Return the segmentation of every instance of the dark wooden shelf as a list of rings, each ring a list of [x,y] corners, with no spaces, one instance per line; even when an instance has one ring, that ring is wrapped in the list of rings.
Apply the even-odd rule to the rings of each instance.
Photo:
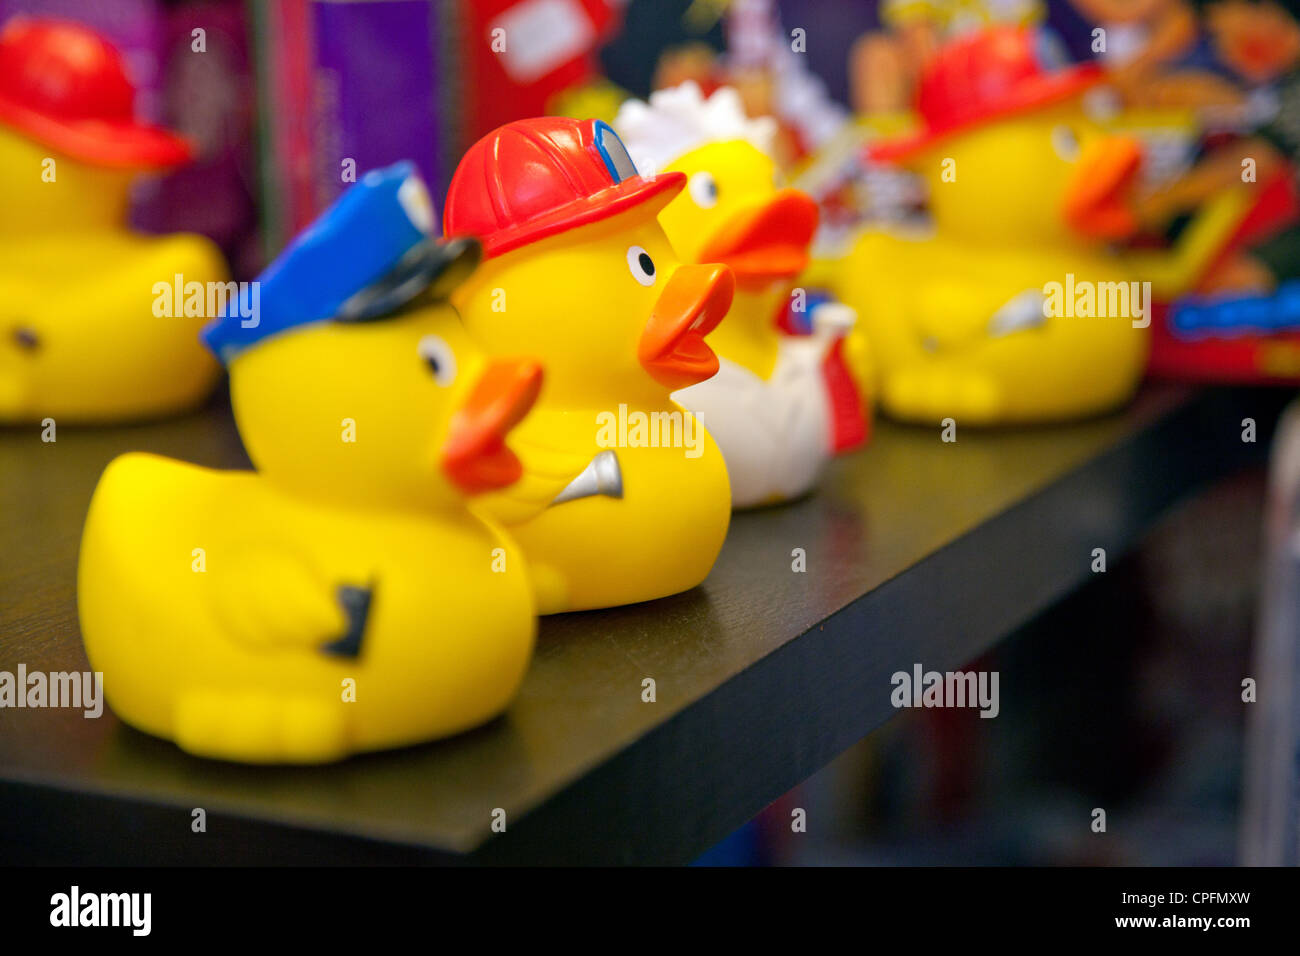
[[[51,862],[403,862],[407,861],[686,862],[892,715],[889,675],[919,663],[938,671],[958,668],[1089,578],[1092,548],[1104,547],[1111,563],[1175,500],[1243,465],[1262,460],[1274,421],[1290,393],[1282,390],[1200,390],[1152,385],[1122,414],[1065,427],[960,433],[955,444],[941,443],[938,431],[880,424],[870,449],[835,463],[819,494],[793,505],[737,516],[713,575],[696,591],[653,603],[546,619],[523,691],[505,716],[480,730],[437,744],[310,769],[254,768],[206,762],[123,726],[109,713],[94,721],[68,710],[0,709],[0,860]],[[95,480],[113,455],[139,448],[211,465],[247,465],[223,400],[196,415],[159,424],[101,430],[60,428],[56,444],[41,443],[39,428],[0,430],[0,670],[86,670],[76,619],[75,568],[81,525]],[[1240,440],[1244,417],[1258,420],[1258,443]],[[207,811],[207,833],[190,832],[191,809]],[[793,548],[806,549],[807,573],[791,572]],[[495,807],[507,811],[506,834],[489,829]],[[656,680],[657,703],[641,702],[645,677]]]

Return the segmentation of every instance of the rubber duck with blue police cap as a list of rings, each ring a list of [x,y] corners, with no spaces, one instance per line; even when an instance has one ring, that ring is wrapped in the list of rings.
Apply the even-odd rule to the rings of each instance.
[[[123,721],[202,756],[257,763],[311,763],[428,740],[470,728],[503,711],[522,679],[534,642],[535,608],[524,561],[510,538],[466,507],[467,496],[511,485],[522,469],[504,439],[535,402],[543,375],[536,360],[484,357],[466,336],[446,297],[475,268],[480,252],[475,240],[435,240],[428,194],[409,163],[367,174],[285,250],[247,294],[259,308],[232,308],[204,331],[204,340],[229,368],[234,415],[255,471],[217,471],[146,454],[130,453],[111,462],[93,496],[82,542],[78,588],[82,631],[91,665],[106,675],[105,697]]]

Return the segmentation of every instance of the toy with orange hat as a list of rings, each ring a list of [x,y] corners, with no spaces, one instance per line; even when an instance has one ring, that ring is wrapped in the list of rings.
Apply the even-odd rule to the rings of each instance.
[[[600,121],[544,118],[509,123],[471,146],[454,174],[446,202],[443,231],[449,236],[476,236],[484,245],[485,263],[452,296],[469,331],[491,354],[536,354],[547,367],[547,382],[534,412],[518,430],[514,446],[525,472],[518,485],[482,499],[478,507],[506,524],[529,560],[541,613],[613,606],[675,594],[702,583],[721,547],[731,514],[727,471],[721,452],[698,419],[681,409],[670,394],[715,375],[720,362],[704,338],[722,320],[731,302],[735,282],[725,265],[682,265],[655,217],[687,184],[683,173],[640,176],[614,130]]]
[[[60,21],[14,18],[0,32],[0,286],[0,422],[121,420],[169,413],[193,405],[208,393],[220,370],[196,338],[205,318],[208,289],[225,289],[226,268],[214,244],[199,236],[148,237],[131,232],[126,223],[131,181],[142,172],[160,172],[191,161],[188,143],[171,133],[133,119],[134,92],[118,53],[104,40],[84,27]],[[187,297],[173,294],[177,286],[192,293]]]
[[[1016,423],[1067,419],[1112,409],[1130,398],[1141,376],[1148,348],[1151,300],[1188,286],[1236,211],[1234,196],[1193,223],[1175,250],[1118,256],[1105,243],[1128,236],[1137,226],[1130,195],[1143,157],[1136,140],[1108,134],[1085,110],[1084,95],[1102,79],[1096,65],[1056,67],[1042,60],[1043,48],[1029,29],[1006,27],[976,32],[941,49],[923,75],[916,104],[924,125],[915,134],[871,147],[874,158],[906,165],[927,180],[932,229],[911,234],[870,230],[859,237],[846,258],[828,267],[826,277],[839,296],[856,310],[877,364],[879,402],[887,414],[918,422]]]
[[[849,418],[862,438],[861,399],[850,381],[846,394],[834,393],[826,371],[833,348],[853,324],[852,311],[832,301],[812,309],[812,335],[790,336],[779,329],[777,319],[789,307],[796,280],[806,266],[819,212],[815,203],[802,191],[778,187],[779,174],[770,149],[775,124],[768,118],[748,119],[735,90],[725,87],[705,98],[696,84],[690,82],[653,93],[648,102],[628,100],[615,123],[638,169],[679,171],[688,176],[688,187],[666,206],[659,219],[678,253],[689,262],[724,262],[736,277],[737,291],[726,321],[709,338],[721,358],[718,375],[675,393],[675,399],[701,416],[726,457],[734,507],[751,507],[793,498],[810,491],[825,463],[839,447],[837,423]],[[847,407],[837,413],[835,397]]]

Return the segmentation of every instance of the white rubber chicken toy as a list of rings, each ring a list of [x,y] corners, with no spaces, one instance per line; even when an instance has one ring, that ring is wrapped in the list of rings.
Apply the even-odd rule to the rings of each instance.
[[[536,633],[532,589],[521,553],[496,526],[470,513],[465,497],[511,484],[522,471],[504,438],[527,412],[541,388],[541,367],[530,359],[483,360],[445,298],[474,266],[480,253],[472,239],[445,243],[428,238],[433,211],[410,163],[366,175],[266,270],[256,322],[231,312],[205,330],[206,341],[229,367],[234,415],[256,472],[212,470],[147,454],[127,454],[110,463],[93,495],[82,541],[77,599],[86,651],[115,713],[128,723],[201,756],[256,763],[319,763],[357,752],[408,745],[468,729],[503,710],[522,681]]]
[[[718,375],[675,393],[675,398],[700,416],[721,447],[727,463],[734,507],[747,508],[795,498],[809,491],[835,450],[832,402],[823,370],[832,347],[854,324],[853,310],[833,302],[812,310],[812,336],[786,335],[778,328],[777,319],[789,305],[797,278],[806,266],[819,214],[814,201],[798,190],[778,187],[779,172],[770,154],[776,125],[770,118],[748,119],[735,89],[722,88],[706,99],[693,81],[653,93],[648,103],[633,99],[622,105],[615,124],[639,170],[684,172],[688,187],[661,211],[659,219],[679,255],[689,262],[724,262],[736,276],[737,292],[727,318],[709,338],[721,361]]]

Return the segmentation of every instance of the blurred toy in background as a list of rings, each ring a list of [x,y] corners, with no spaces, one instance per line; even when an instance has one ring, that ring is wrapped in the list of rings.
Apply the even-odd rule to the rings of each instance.
[[[749,120],[734,89],[722,87],[706,100],[692,81],[679,87],[655,92],[648,102],[628,100],[615,123],[637,168],[648,174],[669,171],[685,173],[688,185],[658,216],[677,253],[687,262],[727,264],[736,278],[737,291],[727,318],[712,334],[709,342],[720,358],[719,374],[675,393],[673,398],[701,417],[726,458],[733,507],[744,508],[798,497],[812,488],[825,462],[838,447],[835,424],[845,418],[861,422],[861,398],[855,391],[842,398],[849,407],[836,414],[824,369],[832,349],[853,324],[852,312],[833,302],[812,310],[812,335],[783,335],[776,320],[788,305],[797,277],[806,267],[818,216],[817,204],[798,190],[777,188],[779,175],[770,153],[775,124],[768,118]]]
[[[1236,145],[1239,156],[1249,159],[1258,193],[1266,196],[1274,183],[1286,189],[1286,204],[1275,200],[1272,210],[1275,223],[1284,220],[1286,225],[1247,245],[1238,261],[1241,272],[1230,286],[1253,292],[1271,292],[1279,283],[1300,279],[1300,209],[1296,202],[1296,177],[1300,154],[1300,3],[1295,0],[1206,0],[1211,33],[1219,58],[1268,105],[1245,141]],[[1193,186],[1190,197],[1203,203],[1220,185],[1214,175],[1224,159],[1222,152],[1211,155],[1195,172],[1207,177],[1199,183],[1207,194],[1197,197]],[[1235,164],[1236,177],[1220,184],[1239,188],[1247,164],[1240,159]]]
[[[792,36],[783,24],[775,0],[734,0],[729,8],[727,27],[728,51],[726,55],[727,83],[737,88],[750,117],[770,116],[778,123],[775,156],[784,169],[810,154],[834,137],[849,119],[848,112],[828,94],[825,85],[808,66],[807,36]]]
[[[1089,31],[1082,38],[1082,57],[1102,67],[1106,83],[1090,95],[1089,116],[1114,134],[1133,136],[1142,143],[1144,156],[1136,191],[1143,192],[1167,182],[1183,172],[1193,156],[1202,137],[1207,116],[1235,103],[1236,93],[1228,83],[1209,70],[1205,44],[1188,0],[1057,0],[1086,20],[1081,29]]]
[[[791,185],[806,193],[817,202],[821,213],[821,223],[816,239],[817,254],[824,256],[842,253],[857,232],[866,224],[899,224],[924,220],[925,183],[909,169],[877,161],[870,156],[868,147],[871,142],[903,135],[912,129],[911,121],[899,116],[857,117],[789,174]]]
[[[1239,131],[1260,105],[1243,89],[1201,12],[1206,0],[1070,0],[1079,11],[1097,23],[1092,46],[1106,70],[1109,81],[1130,109],[1192,110],[1203,127],[1209,131]]]
[[[724,457],[700,421],[671,400],[671,394],[717,373],[719,360],[705,340],[730,307],[735,282],[725,265],[681,265],[655,217],[686,184],[681,172],[641,177],[614,130],[599,121],[544,118],[509,123],[472,146],[454,173],[443,219],[447,236],[476,236],[484,245],[486,262],[452,297],[472,335],[492,354],[523,352],[539,355],[547,366],[548,382],[537,409],[521,427],[516,445],[526,475],[516,487],[484,498],[478,506],[510,528],[528,558],[542,614],[644,601],[688,590],[703,581],[719,552],[729,523],[730,497]]]
[[[727,0],[626,0],[621,16],[622,26],[599,51],[598,57],[601,70],[608,79],[636,96],[646,97],[655,89],[693,79],[708,91],[715,85],[719,54],[726,48],[723,23]]]
[[[1280,91],[1294,85],[1300,51],[1296,22],[1300,8],[1293,0],[1197,0],[1204,10],[1216,57],[1239,79],[1250,86],[1275,86]]]
[[[723,86],[735,87],[749,117],[770,117],[777,123],[771,150],[779,166],[786,170],[832,137],[848,118],[847,110],[830,95],[821,79],[810,69],[807,31],[785,29],[779,4],[773,0],[631,0],[626,15],[626,29],[602,51],[602,62],[613,79],[642,99],[652,91],[695,82],[706,96]]]
[[[853,234],[865,225],[905,225],[924,220],[925,184],[911,169],[875,160],[868,149],[870,143],[904,136],[915,128],[914,104],[919,76],[941,45],[993,23],[1024,25],[1035,30],[1043,55],[1064,61],[1066,54],[1056,34],[1046,23],[1046,5],[1040,0],[886,0],[875,7],[879,20],[863,32],[858,24],[857,37],[847,51],[846,94],[855,111],[853,117],[820,143],[792,173],[792,184],[812,195],[822,209],[823,225],[818,237],[818,256],[842,255]],[[785,6],[799,9],[803,5],[792,1]]]
[[[147,237],[128,230],[127,221],[131,184],[140,173],[178,168],[194,156],[188,142],[168,131],[136,121],[133,114],[134,91],[118,53],[99,35],[71,22],[15,18],[0,34],[0,297],[0,422],[40,421],[103,422],[160,415],[191,407],[209,392],[220,370],[196,339],[205,311],[159,291],[177,286],[227,290],[224,261],[211,241],[194,235]]]
[[[851,103],[859,114],[874,114],[906,111],[912,102],[921,71],[932,58],[941,42],[942,19],[936,3],[883,1],[879,8],[883,29],[862,35],[852,53]]]
[[[235,420],[257,472],[212,470],[143,453],[123,455],[108,466],[90,504],[80,555],[78,603],[87,656],[106,676],[105,695],[119,718],[197,755],[253,763],[320,763],[358,752],[413,744],[465,730],[500,713],[519,686],[532,650],[536,622],[526,568],[514,544],[494,526],[469,514],[465,497],[512,483],[521,467],[503,441],[539,394],[541,366],[525,358],[483,360],[445,299],[479,259],[475,242],[431,240],[432,208],[412,165],[402,164],[366,175],[263,274],[261,323],[249,328],[233,310],[205,330],[205,339],[229,367]]]
[[[596,50],[619,29],[622,4],[616,0],[455,0],[455,16],[462,26],[461,42],[443,47],[452,58],[450,76],[460,77],[459,93],[458,142],[462,149],[500,125],[519,118],[552,112],[553,98],[596,81],[600,77]]]
[[[1184,286],[1197,264],[1194,253],[1210,245],[1204,223],[1191,231],[1200,242],[1165,253],[1112,255],[1102,243],[1125,238],[1137,228],[1130,194],[1141,165],[1141,149],[1132,139],[1107,135],[1085,115],[1082,96],[1103,78],[1094,64],[1049,70],[1033,30],[1007,27],[976,32],[945,46],[931,61],[918,88],[917,107],[925,125],[916,135],[872,146],[873,157],[914,168],[928,182],[932,232],[911,236],[875,229],[864,231],[846,258],[826,267],[832,289],[856,311],[878,367],[878,399],[889,415],[915,422],[1013,423],[1059,420],[1100,412],[1127,401],[1140,379],[1147,349],[1150,298]]]
[[[1235,89],[1217,74],[1191,0],[1070,0],[1080,13],[1095,24],[1093,48],[1107,73],[1107,78],[1131,107],[1164,108],[1192,107],[1203,109],[1231,105],[1235,100]]]
[[[663,51],[656,66],[651,89],[655,90],[675,87],[685,82],[694,82],[709,89],[716,89],[720,81],[721,69],[718,52],[703,43],[693,43]]]
[[[1197,35],[1195,15],[1187,0],[1070,0],[1079,12],[1100,28],[1099,40],[1104,40],[1098,51],[1099,58],[1107,68],[1112,80],[1119,81],[1126,70],[1132,78],[1139,79],[1176,60],[1195,46]]]
[[[99,34],[120,53],[126,74],[134,89],[134,114],[139,120],[173,129],[190,141],[194,154],[192,161],[161,176],[142,178],[133,185],[130,222],[148,233],[194,232],[216,241],[237,278],[253,277],[266,262],[259,234],[256,154],[253,139],[255,96],[248,5],[240,0],[51,0],[0,0],[0,24],[17,15],[73,21]]]
[[[826,68],[850,43],[832,31],[848,29],[851,35],[873,18],[869,7],[854,10],[827,0],[812,4],[799,0],[631,0],[626,15],[627,29],[602,50],[602,61],[612,76],[644,99],[652,91],[694,82],[707,97],[725,85],[736,88],[747,116],[776,122],[769,152],[786,178],[816,201],[823,217],[816,241],[823,246],[836,246],[848,231],[866,221],[890,221],[908,216],[917,206],[920,189],[911,174],[877,164],[863,163],[861,144],[879,132],[875,120],[856,120],[828,90],[823,74],[833,77],[841,89],[846,86],[845,70]],[[895,133],[906,126],[890,117],[882,127]]]
[[[911,108],[922,72],[941,45],[973,30],[997,24],[1036,26],[1044,19],[1045,11],[1042,0],[881,0],[878,9],[883,29],[861,35],[850,54],[851,64],[850,98],[856,112],[869,115],[905,112]]]
[[[1202,5],[1216,57],[1239,86],[1251,120],[1237,137],[1209,145],[1190,171],[1146,197],[1142,207],[1143,218],[1154,227],[1166,226],[1228,190],[1248,192],[1251,201],[1231,235],[1198,279],[1195,296],[1172,303],[1167,321],[1157,326],[1152,358],[1152,372],[1164,376],[1216,381],[1293,381],[1300,377],[1300,315],[1295,310],[1300,291],[1300,187],[1297,183],[1297,164],[1300,160],[1300,4],[1292,0],[1204,0]]]

